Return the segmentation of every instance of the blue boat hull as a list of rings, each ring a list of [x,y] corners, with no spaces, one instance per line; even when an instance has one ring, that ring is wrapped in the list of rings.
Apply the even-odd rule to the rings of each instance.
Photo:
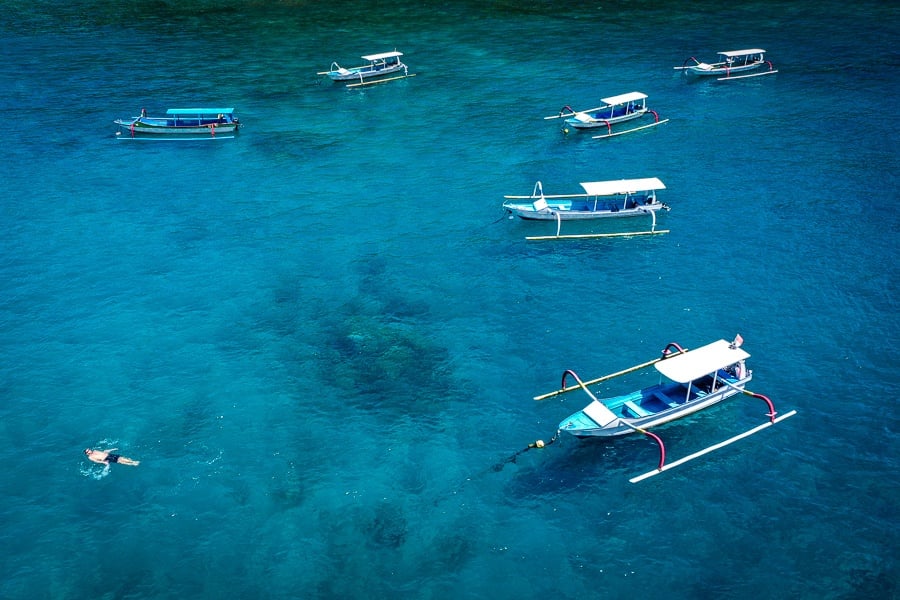
[[[635,433],[635,428],[649,429],[684,417],[717,404],[741,392],[746,384],[753,378],[751,373],[741,379],[728,378],[728,383],[735,387],[722,386],[712,393],[706,393],[694,387],[689,399],[687,395],[687,390],[684,386],[667,384],[656,385],[624,395],[602,400],[600,403],[615,414],[617,419],[605,426],[601,426],[589,416],[591,405],[571,415],[560,423],[558,429],[579,438],[598,437],[615,437]]]

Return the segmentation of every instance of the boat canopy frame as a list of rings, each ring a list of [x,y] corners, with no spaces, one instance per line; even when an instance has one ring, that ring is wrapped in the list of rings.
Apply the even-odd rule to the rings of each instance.
[[[720,51],[716,53],[719,55],[728,58],[733,58],[750,55],[757,54],[763,55],[767,52],[765,49],[755,49],[734,50],[728,51]]]
[[[601,101],[605,103],[608,106],[624,104],[640,100],[645,100],[649,97],[643,93],[636,91],[605,98],[601,98]],[[605,107],[597,107],[601,109]],[[590,109],[594,111],[598,109]],[[583,112],[590,112],[588,111],[580,111]]]
[[[665,185],[659,178],[654,178],[629,179],[589,182],[582,182],[580,184],[588,196],[608,196],[622,194],[633,194],[639,191],[653,191],[666,189]]]
[[[379,60],[390,58],[399,57],[403,56],[402,52],[395,51],[387,52],[361,56],[362,59],[373,62]]]
[[[673,357],[655,364],[655,368],[664,376],[678,383],[689,383],[751,357],[749,353],[730,342],[721,339],[715,342]]]

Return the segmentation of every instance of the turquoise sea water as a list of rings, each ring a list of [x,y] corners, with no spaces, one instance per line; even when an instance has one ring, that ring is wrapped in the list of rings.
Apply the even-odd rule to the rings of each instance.
[[[0,14],[0,112],[3,122],[0,264],[0,446],[6,502],[0,512],[0,598],[898,598],[898,346],[897,189],[898,9],[883,3],[451,2],[427,9],[419,3],[194,2],[10,2]],[[797,416],[746,440],[637,485],[627,480],[656,466],[656,447],[644,438],[595,443],[563,436],[554,445],[513,456],[536,439],[551,440],[560,421],[587,402],[581,393],[536,403],[531,397],[555,389],[565,368],[591,379],[653,358],[671,341],[692,347],[742,334],[757,390]],[[548,193],[576,192],[580,181],[659,176],[666,184],[663,236],[539,243],[523,239],[556,227],[506,219],[500,209],[504,194],[528,194],[539,179]],[[245,127],[234,140],[167,142],[117,140],[112,119],[196,104],[234,106]],[[610,141],[563,133],[542,117],[632,90],[644,91],[667,125]],[[672,460],[764,422],[764,403],[744,397],[660,429]],[[719,49],[764,47],[780,73],[737,82],[687,82],[672,69],[690,55],[709,61]],[[330,64],[397,47],[417,77],[353,91],[315,77]],[[81,456],[84,447],[116,447],[142,464],[104,469]],[[600,392],[618,393],[644,381],[632,375],[600,386]]]

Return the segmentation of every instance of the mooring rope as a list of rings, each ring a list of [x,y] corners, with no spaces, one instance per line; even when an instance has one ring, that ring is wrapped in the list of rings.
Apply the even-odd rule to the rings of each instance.
[[[510,212],[506,211],[501,217],[494,221],[489,224],[492,225],[500,222],[501,221],[509,218]]]
[[[549,441],[545,442],[543,440],[539,439],[529,444],[524,448],[516,452],[506,459],[494,465],[492,469],[495,472],[499,472],[509,463],[515,463],[519,455],[520,455],[534,448],[544,448],[554,443],[559,437],[560,431],[558,430]]]
[[[524,453],[533,448],[543,448],[552,444],[558,439],[560,432],[559,429],[549,441],[545,442],[539,439],[531,443],[526,447],[516,452],[507,458],[497,463],[490,467],[476,473],[467,478],[448,492],[438,495],[433,501],[433,505],[437,505],[448,500],[457,495],[463,493],[464,489],[469,483],[478,478],[489,474],[500,472],[509,463],[515,463],[519,455]]]

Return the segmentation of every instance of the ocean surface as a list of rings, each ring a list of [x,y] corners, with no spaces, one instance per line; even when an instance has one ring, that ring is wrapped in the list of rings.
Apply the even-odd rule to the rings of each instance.
[[[885,2],[543,2],[532,0],[421,2],[196,1],[74,2],[8,0],[0,13],[0,114],[2,121],[0,276],[0,457],[2,463],[0,599],[283,598],[705,598],[878,599],[900,597],[900,502],[898,263],[898,7]],[[691,347],[741,334],[754,376],[749,388],[797,415],[742,441],[635,485],[628,480],[657,466],[657,448],[646,438],[583,442],[565,434],[542,449],[525,449],[536,440],[552,441],[559,423],[589,400],[580,392],[538,402],[532,397],[556,389],[566,368],[589,380],[655,358],[670,341]],[[539,180],[548,194],[580,192],[579,182],[642,177],[663,179],[663,235],[538,242],[524,237],[555,232],[555,225],[510,220],[501,209],[504,194],[528,194]],[[201,105],[234,107],[244,127],[234,139],[149,142],[116,135],[115,118]],[[665,125],[611,140],[570,133],[542,117],[632,90],[645,92]],[[744,396],[656,430],[673,461],[767,421],[764,402]],[[778,74],[723,83],[687,80],[673,69],[691,55],[710,62],[718,50],[764,47]],[[315,75],[335,61],[352,67],[362,54],[400,49],[414,77],[352,91]],[[105,468],[84,459],[84,447],[113,448],[142,464]],[[613,379],[594,391],[613,395],[654,380],[652,373]],[[618,219],[581,228],[593,232],[646,229],[649,224]]]

